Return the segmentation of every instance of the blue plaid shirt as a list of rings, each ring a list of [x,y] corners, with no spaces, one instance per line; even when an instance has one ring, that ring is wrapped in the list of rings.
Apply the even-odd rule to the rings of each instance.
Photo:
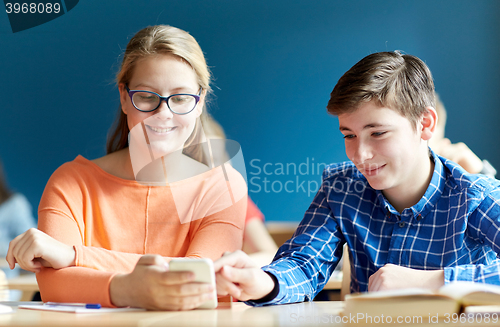
[[[246,302],[255,306],[311,300],[325,285],[341,257],[343,244],[348,243],[351,266],[351,292],[367,292],[369,277],[387,263],[423,270],[444,269],[445,283],[453,281],[473,281],[500,285],[500,260],[496,257],[500,252],[500,181],[481,175],[470,175],[456,164],[431,152],[435,165],[431,181],[424,195],[418,203],[400,213],[386,200],[381,191],[372,189],[366,179],[351,162],[329,165],[324,171],[322,185],[292,238],[280,247],[272,263],[262,268],[277,277],[280,292],[272,301],[262,303]]]

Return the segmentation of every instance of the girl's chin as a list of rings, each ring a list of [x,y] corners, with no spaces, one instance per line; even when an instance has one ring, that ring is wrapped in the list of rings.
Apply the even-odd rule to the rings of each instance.
[[[182,153],[183,148],[182,146],[178,147],[160,146],[156,146],[152,145],[151,148],[154,158],[158,158],[163,156],[172,154],[176,152]]]

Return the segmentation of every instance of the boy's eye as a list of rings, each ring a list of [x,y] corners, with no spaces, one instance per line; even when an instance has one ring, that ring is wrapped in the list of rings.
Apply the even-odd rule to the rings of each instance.
[[[385,131],[381,132],[376,132],[372,133],[372,136],[377,137],[385,134],[387,132]]]
[[[355,137],[355,135],[350,134],[348,135],[344,135],[344,137],[342,138],[347,139],[351,139]]]

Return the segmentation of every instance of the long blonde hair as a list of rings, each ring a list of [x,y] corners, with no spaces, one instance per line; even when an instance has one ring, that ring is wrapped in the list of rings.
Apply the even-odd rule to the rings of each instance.
[[[117,84],[128,84],[133,74],[137,62],[145,58],[161,54],[175,55],[191,66],[197,77],[198,83],[203,92],[207,94],[211,93],[210,83],[211,75],[201,48],[195,39],[187,32],[171,26],[165,25],[157,25],[144,28],[136,33],[129,42],[126,48],[120,70],[117,74],[116,79]],[[107,146],[107,153],[109,154],[127,147],[129,130],[126,115],[124,114],[120,105],[117,119],[108,137]],[[186,142],[184,153],[201,162],[205,160],[200,146],[195,146],[201,142],[201,134],[202,126],[198,118],[193,132]],[[203,107],[203,112],[207,109]]]

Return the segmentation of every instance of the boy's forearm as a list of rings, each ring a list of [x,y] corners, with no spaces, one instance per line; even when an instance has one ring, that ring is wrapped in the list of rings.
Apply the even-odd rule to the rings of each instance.
[[[437,289],[443,286],[444,286],[444,270],[432,270],[428,271],[424,271],[426,274],[428,278],[427,279],[427,284],[425,288],[433,289]]]
[[[368,291],[378,291],[398,289],[413,287],[430,289],[434,290],[439,288],[444,285],[444,270],[422,270],[409,268],[392,264],[386,264],[372,275],[370,276],[369,280]]]

